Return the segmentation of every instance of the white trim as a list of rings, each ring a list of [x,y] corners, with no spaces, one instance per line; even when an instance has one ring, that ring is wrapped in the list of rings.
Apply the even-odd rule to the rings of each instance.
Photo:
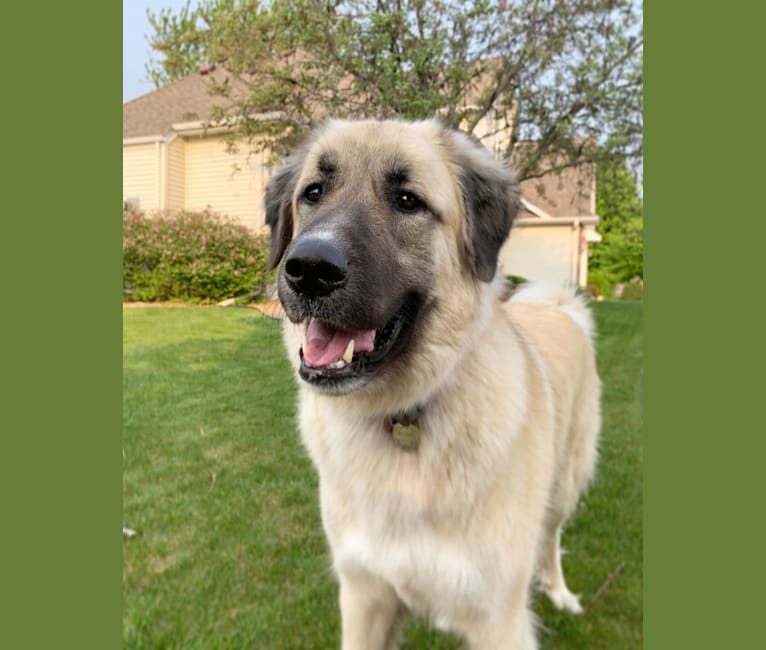
[[[171,131],[164,135],[156,134],[123,138],[123,146],[146,144],[158,142],[171,143],[179,134],[185,136],[208,135],[214,135],[233,131],[233,126],[212,126],[205,128],[206,122],[201,120],[193,120],[195,121],[177,122],[171,124]],[[284,116],[283,112],[273,111],[272,112],[254,115],[251,119],[262,120],[277,119]],[[235,118],[238,121],[242,118]]]
[[[584,233],[589,230],[583,223],[578,227],[577,258],[577,285],[582,289],[587,288],[588,264],[588,253],[589,247],[587,238]]]
[[[167,144],[171,143],[177,136],[175,132],[171,132],[166,135],[153,135],[124,138],[122,142],[124,146],[147,144],[152,144],[158,142],[163,142]]]
[[[214,135],[229,132],[233,130],[231,126],[211,126],[205,128],[205,122],[197,120],[195,121],[172,123],[171,127],[175,132],[184,136],[209,135]]]
[[[578,217],[572,216],[570,217],[550,217],[543,219],[536,218],[522,217],[514,220],[513,227],[517,227],[534,226],[538,227],[545,226],[552,226],[571,225],[575,227],[581,224],[584,226],[596,226],[599,222],[599,216],[580,216]]]
[[[584,239],[588,242],[601,242],[603,238],[594,228],[584,227],[583,232]]]
[[[208,121],[198,120],[178,122],[170,124],[173,130],[186,136],[210,134],[218,134],[232,131],[234,126],[228,125],[211,125],[206,128]],[[283,112],[274,111],[266,113],[259,113],[251,116],[250,119],[261,121],[280,118],[284,116]],[[241,121],[242,117],[236,116],[234,122],[236,123]]]
[[[123,138],[123,146],[137,145],[146,144],[150,144],[164,140],[164,136],[158,135],[152,135],[150,136],[141,136],[137,137]]]
[[[570,237],[570,284],[574,286],[579,286],[580,264],[581,260],[580,249],[580,238],[581,226],[579,220],[576,220],[573,225]]]
[[[553,218],[546,212],[522,196],[521,201],[522,206],[528,211],[536,215],[541,218],[545,219],[549,219]]]

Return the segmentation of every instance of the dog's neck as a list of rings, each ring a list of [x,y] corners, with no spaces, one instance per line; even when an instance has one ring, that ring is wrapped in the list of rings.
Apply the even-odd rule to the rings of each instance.
[[[417,405],[411,409],[386,416],[383,421],[383,425],[386,431],[391,434],[394,441],[399,447],[406,451],[417,451],[420,439],[420,433],[418,419],[425,409],[424,405]]]

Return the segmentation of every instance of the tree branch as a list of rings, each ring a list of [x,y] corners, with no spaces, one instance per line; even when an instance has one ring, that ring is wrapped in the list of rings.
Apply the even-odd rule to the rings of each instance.
[[[612,571],[605,581],[600,587],[582,611],[583,616],[587,614],[597,600],[597,599],[601,597],[611,583],[623,568],[625,563],[621,561],[613,571]]]

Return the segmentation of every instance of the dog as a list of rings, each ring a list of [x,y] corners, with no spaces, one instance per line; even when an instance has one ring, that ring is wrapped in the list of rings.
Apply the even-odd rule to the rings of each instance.
[[[463,637],[472,650],[537,649],[535,618],[529,604],[531,586],[539,586],[559,609],[581,612],[579,600],[566,586],[560,562],[560,533],[596,467],[601,385],[595,366],[593,319],[584,301],[571,290],[525,283],[509,297],[507,282],[498,271],[498,257],[520,203],[519,188],[510,171],[474,139],[437,121],[329,121],[314,131],[271,178],[265,192],[266,221],[271,230],[270,268],[277,268],[277,291],[284,310],[284,343],[299,384],[299,424],[302,440],[318,472],[322,520],[339,586],[342,650],[383,650],[397,647],[402,621],[412,614]]]

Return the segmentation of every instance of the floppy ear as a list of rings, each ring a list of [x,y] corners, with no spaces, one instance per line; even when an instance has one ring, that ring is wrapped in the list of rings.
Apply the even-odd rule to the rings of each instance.
[[[509,233],[520,204],[520,192],[518,184],[507,167],[495,159],[484,146],[463,134],[455,132],[453,140],[457,165],[458,181],[461,187],[465,206],[465,241],[466,257],[475,276],[485,282],[492,281],[496,271],[499,252]]]
[[[285,165],[278,169],[268,182],[265,193],[265,222],[270,227],[271,235],[270,252],[268,270],[274,269],[279,263],[292,237],[293,227],[292,200],[303,157],[297,157],[289,160]]]

